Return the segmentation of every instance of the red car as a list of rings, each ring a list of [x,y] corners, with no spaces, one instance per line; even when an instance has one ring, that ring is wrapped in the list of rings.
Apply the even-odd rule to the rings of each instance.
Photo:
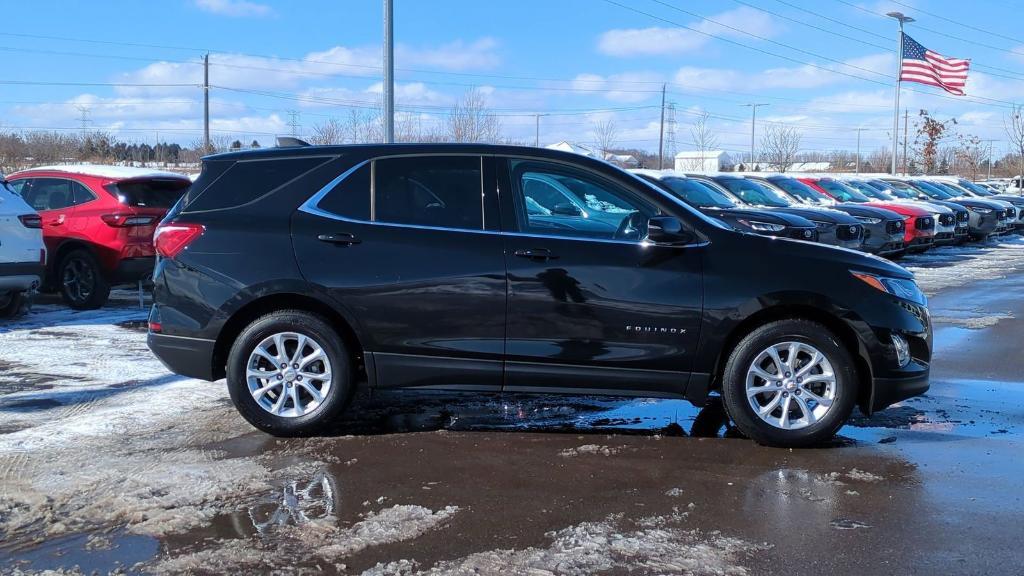
[[[895,212],[903,216],[906,224],[904,238],[906,249],[911,252],[919,252],[927,250],[934,244],[936,229],[935,215],[924,208],[896,202],[891,203],[874,200],[832,178],[806,177],[801,177],[797,179],[839,202],[851,202],[866,203]]]
[[[61,291],[63,299],[72,307],[78,309],[100,308],[107,300],[111,285],[136,282],[151,275],[155,258],[153,236],[156,226],[170,208],[191,185],[190,178],[181,174],[126,167],[91,165],[71,165],[34,168],[8,175],[10,186],[41,215],[44,241],[50,255],[43,286]]]

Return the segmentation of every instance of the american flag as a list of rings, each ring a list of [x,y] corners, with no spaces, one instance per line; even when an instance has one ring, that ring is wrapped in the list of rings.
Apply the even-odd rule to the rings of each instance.
[[[960,96],[966,95],[964,89],[970,64],[970,60],[945,57],[933,51],[927,49],[904,33],[902,39],[903,50],[901,71],[899,80],[926,84],[939,87],[952,94]]]

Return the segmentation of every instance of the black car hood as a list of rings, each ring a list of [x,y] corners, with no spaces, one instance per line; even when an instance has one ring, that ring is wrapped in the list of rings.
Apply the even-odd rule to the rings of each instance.
[[[942,200],[930,199],[923,201],[929,204],[946,207],[956,212],[962,212],[966,210],[963,203],[960,199],[950,201],[948,200]]]
[[[713,208],[701,208],[701,211],[710,216],[719,218],[724,217],[730,217],[742,219],[755,219],[762,222],[797,227],[815,227],[814,223],[802,217],[797,215],[769,210],[763,210],[752,208],[731,208],[727,209]]]
[[[964,197],[955,199],[954,202],[963,206],[967,206],[983,208],[987,208],[995,210],[1003,210],[1005,207],[999,203],[992,200],[976,198],[970,198]]]
[[[790,207],[770,208],[774,212],[783,212],[796,215],[814,221],[825,222],[839,225],[860,224],[856,219],[845,213],[829,208],[823,208],[801,207],[794,206]]]
[[[881,276],[910,279],[914,277],[910,271],[886,259],[854,250],[825,244],[767,236],[749,234],[744,236],[745,247],[763,254],[785,254],[787,258],[791,257],[791,262],[799,262],[804,269],[815,270],[820,263],[823,269],[833,269],[837,266],[850,271],[864,272]]]
[[[1007,195],[996,195],[994,196],[984,198],[990,199],[999,200],[1012,203],[1016,206],[1024,206],[1024,197]]]
[[[883,220],[903,220],[902,216],[894,211],[883,208],[853,203],[842,203],[834,206],[834,209],[842,211],[854,217],[860,217],[879,218]]]

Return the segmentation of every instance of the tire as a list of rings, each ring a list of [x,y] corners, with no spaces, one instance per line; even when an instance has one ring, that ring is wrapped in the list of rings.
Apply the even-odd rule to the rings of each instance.
[[[254,427],[272,435],[286,437],[312,435],[327,430],[348,405],[354,387],[353,382],[351,357],[339,334],[320,316],[303,311],[285,310],[272,313],[257,319],[243,330],[231,348],[227,363],[227,381],[230,395],[237,410]],[[267,354],[281,360],[274,335],[283,335],[280,341],[283,345],[286,363],[291,362],[292,370],[281,370],[277,361],[271,366],[269,356],[254,356],[261,345]],[[312,357],[315,345],[323,352],[327,362],[312,361],[296,370],[294,361],[300,356]],[[265,373],[275,372],[272,378],[248,378],[247,371],[251,365]],[[249,387],[267,389],[258,401]],[[305,338],[308,346],[303,348],[303,354],[296,353],[300,338]],[[318,379],[309,374],[330,372],[330,378]],[[323,395],[319,401],[312,395],[314,391]],[[299,400],[292,399],[292,390]]]
[[[79,310],[91,310],[100,308],[108,301],[110,290],[110,285],[104,276],[98,262],[91,252],[85,249],[78,249],[70,252],[61,259],[57,270],[56,281],[64,302],[74,309]]]
[[[795,319],[771,322],[754,330],[740,341],[730,354],[723,373],[723,396],[728,414],[742,433],[760,444],[779,447],[804,447],[830,440],[849,418],[856,401],[858,383],[853,359],[837,337],[826,327],[816,322]],[[784,367],[789,366],[790,345],[796,343],[796,371],[784,372],[781,380],[768,380],[752,373],[755,360],[769,376],[780,371],[768,348],[778,346],[777,355]],[[814,365],[798,380],[797,375],[810,364],[813,350],[820,353],[825,361]],[[777,399],[779,403],[762,418],[752,404],[757,403],[760,408],[766,408]],[[764,386],[765,392],[748,397],[748,383],[753,386]],[[834,374],[829,393],[827,372]],[[827,401],[829,405],[814,402],[815,398]],[[785,421],[781,416],[788,405]],[[786,378],[784,374],[792,374],[793,378]],[[804,379],[812,382],[797,383]]]
[[[13,319],[25,313],[29,309],[30,300],[26,293],[22,291],[10,292],[4,294],[0,294],[0,319]]]

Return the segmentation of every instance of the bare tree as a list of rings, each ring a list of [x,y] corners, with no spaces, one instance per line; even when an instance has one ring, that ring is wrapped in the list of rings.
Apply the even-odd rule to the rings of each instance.
[[[1018,175],[1024,175],[1024,106],[1014,106],[1012,110],[1004,117],[1004,127],[1015,155],[1017,156],[1019,169]]]
[[[496,142],[500,140],[501,124],[499,119],[489,111],[485,94],[476,88],[472,88],[464,94],[462,98],[453,105],[447,118],[446,135],[451,142]]]
[[[794,161],[799,151],[802,135],[796,128],[782,126],[777,124],[769,124],[762,139],[760,150],[762,157],[767,164],[779,172],[785,172]]]
[[[959,173],[965,174],[969,174],[972,181],[977,180],[979,171],[988,158],[988,149],[982,145],[982,141],[978,136],[962,134],[958,136],[958,146],[956,149],[956,165]]]
[[[881,147],[874,150],[868,157],[867,162],[870,167],[871,171],[882,172],[887,172],[891,166],[892,156],[892,150],[888,147]]]
[[[606,158],[615,145],[618,135],[618,129],[612,119],[605,119],[607,120],[595,122],[592,129],[592,133],[595,143],[603,158]]]
[[[691,138],[699,157],[688,160],[683,167],[684,170],[695,170],[704,171],[708,153],[718,148],[719,144],[717,137],[709,125],[709,114],[704,110],[696,119],[690,129]]]
[[[340,144],[345,143],[345,128],[341,122],[333,117],[319,124],[314,125],[312,135],[310,138],[310,143],[316,145]]]

